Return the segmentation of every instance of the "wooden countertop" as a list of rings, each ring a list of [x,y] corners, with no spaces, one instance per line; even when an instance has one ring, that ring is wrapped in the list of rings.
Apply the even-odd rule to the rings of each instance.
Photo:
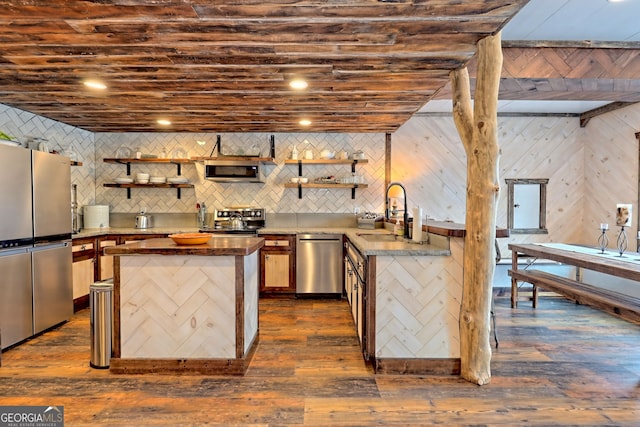
[[[264,239],[259,237],[231,236],[214,236],[207,243],[200,245],[177,245],[171,238],[154,238],[105,248],[104,250],[107,255],[183,255],[208,256],[246,256],[260,249],[264,244]]]

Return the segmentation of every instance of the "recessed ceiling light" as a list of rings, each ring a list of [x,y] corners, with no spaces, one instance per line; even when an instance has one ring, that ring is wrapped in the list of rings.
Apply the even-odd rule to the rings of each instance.
[[[171,121],[164,119],[158,119],[157,122],[159,124],[165,126],[171,125],[172,123]]]
[[[95,80],[87,80],[83,82],[85,86],[86,86],[92,89],[103,90],[104,90],[108,87],[103,83]]]
[[[308,84],[305,80],[301,79],[293,79],[289,84],[292,89],[297,90],[303,90],[307,88]]]
[[[299,122],[300,125],[303,126],[308,126],[312,124],[311,120],[307,119],[301,119]]]

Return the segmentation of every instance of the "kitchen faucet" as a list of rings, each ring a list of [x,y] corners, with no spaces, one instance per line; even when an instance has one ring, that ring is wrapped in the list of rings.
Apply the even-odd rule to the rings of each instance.
[[[406,190],[404,186],[398,182],[393,182],[388,185],[386,190],[385,197],[385,219],[388,220],[390,219],[389,212],[389,195],[390,189],[394,186],[399,186],[402,190],[404,198],[403,220],[404,224],[403,231],[403,237],[407,238],[409,237],[408,218],[407,199]]]

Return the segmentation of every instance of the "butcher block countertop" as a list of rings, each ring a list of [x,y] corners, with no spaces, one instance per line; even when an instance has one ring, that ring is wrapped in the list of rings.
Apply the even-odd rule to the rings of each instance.
[[[260,249],[264,244],[264,239],[259,237],[233,236],[213,236],[207,243],[198,245],[179,245],[169,238],[154,238],[105,248],[105,254],[110,255],[185,255],[208,256],[246,256]]]

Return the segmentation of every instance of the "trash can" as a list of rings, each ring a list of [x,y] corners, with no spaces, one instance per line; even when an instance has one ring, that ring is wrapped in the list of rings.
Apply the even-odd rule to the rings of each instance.
[[[112,349],[112,309],[113,280],[111,279],[90,284],[90,337],[91,345],[90,366],[94,368],[103,369],[109,368]]]

